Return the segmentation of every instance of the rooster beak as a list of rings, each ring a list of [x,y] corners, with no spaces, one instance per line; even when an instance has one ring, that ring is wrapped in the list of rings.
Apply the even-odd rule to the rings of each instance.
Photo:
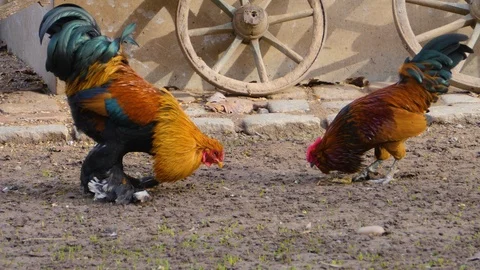
[[[219,162],[217,163],[219,168],[223,168],[223,162]]]

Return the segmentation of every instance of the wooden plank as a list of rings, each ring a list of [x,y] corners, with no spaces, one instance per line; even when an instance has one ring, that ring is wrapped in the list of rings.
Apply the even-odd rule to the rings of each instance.
[[[35,3],[37,3],[43,6],[50,3],[50,0],[14,0],[0,6],[0,20],[4,19],[8,17],[25,8],[26,8]]]

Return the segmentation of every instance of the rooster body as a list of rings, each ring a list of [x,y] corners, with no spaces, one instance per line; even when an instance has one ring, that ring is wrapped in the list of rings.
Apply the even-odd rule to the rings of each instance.
[[[112,40],[102,35],[93,17],[82,8],[72,4],[65,4],[54,8],[45,15],[39,29],[40,41],[46,33],[50,35],[46,65],[47,70],[53,73],[60,79],[66,82],[66,92],[75,126],[98,143],[87,156],[82,166],[80,179],[85,191],[94,193],[96,199],[104,199],[121,203],[127,203],[133,200],[143,200],[147,194],[144,190],[161,182],[173,182],[189,176],[203,163],[209,166],[213,164],[223,165],[223,146],[216,140],[208,137],[201,132],[183,111],[175,98],[165,89],[157,89],[138,75],[129,65],[127,59],[121,52],[121,43],[136,44],[131,35],[134,29],[134,24],[127,26],[120,37]],[[155,177],[136,179],[123,173],[123,156],[130,152],[144,152],[153,155]]]
[[[395,160],[385,178],[373,181],[383,183],[387,183],[392,180],[396,169],[397,161],[403,158],[406,154],[405,142],[408,138],[416,136],[426,130],[428,120],[425,114],[432,103],[438,99],[438,94],[447,92],[451,75],[451,69],[466,57],[466,53],[473,52],[468,46],[458,43],[467,39],[465,35],[455,34],[448,34],[434,39],[424,46],[421,52],[412,59],[407,59],[400,69],[400,79],[398,83],[378,90],[356,100],[344,107],[327,128],[323,138],[318,138],[307,150],[307,160],[313,166],[317,166],[324,174],[334,170],[349,173],[355,173],[361,169],[363,153],[374,148],[376,160],[357,176],[352,179],[356,181],[367,180],[369,172],[374,172],[383,160],[393,156]]]

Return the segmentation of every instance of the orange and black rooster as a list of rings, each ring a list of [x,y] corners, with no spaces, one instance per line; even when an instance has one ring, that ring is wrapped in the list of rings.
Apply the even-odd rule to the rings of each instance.
[[[353,173],[359,171],[362,163],[362,155],[367,151],[374,148],[376,160],[357,176],[351,180],[356,181],[369,180],[369,172],[374,172],[382,162],[392,156],[395,160],[384,178],[371,181],[378,183],[387,183],[392,180],[396,169],[397,162],[406,155],[405,142],[408,138],[421,134],[427,127],[427,119],[425,114],[432,103],[438,99],[438,94],[447,93],[452,70],[458,63],[466,58],[466,53],[473,53],[472,49],[465,45],[458,43],[466,40],[467,36],[459,34],[448,34],[436,38],[427,43],[419,53],[412,59],[408,58],[400,68],[400,80],[395,84],[373,92],[352,102],[343,108],[328,127],[323,137],[316,140],[307,150],[307,161],[313,166],[317,166],[324,174],[334,170],[346,173]]]
[[[129,65],[125,56],[121,52],[121,44],[126,43],[136,44],[131,35],[136,25],[131,24],[126,27],[120,37],[112,39],[102,35],[94,18],[81,7],[71,4],[64,4],[53,9],[44,16],[39,29],[40,42],[46,33],[50,35],[46,64],[46,68],[60,79],[66,82],[66,92],[75,126],[98,143],[87,156],[81,168],[81,184],[86,192],[94,193],[96,199],[126,203],[137,200],[142,201],[149,196],[145,189],[155,186],[160,182],[173,182],[191,175],[202,163],[208,166],[214,164],[223,165],[224,153],[222,144],[216,140],[203,135],[200,131],[182,110],[176,99],[166,89],[157,89],[138,75]],[[136,179],[125,174],[123,170],[123,156],[130,152],[145,152],[153,155],[155,177]]]

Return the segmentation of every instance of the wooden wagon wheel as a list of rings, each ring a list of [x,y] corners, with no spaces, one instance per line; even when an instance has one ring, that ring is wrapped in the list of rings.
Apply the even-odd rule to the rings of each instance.
[[[179,0],[176,21],[176,31],[182,50],[190,64],[201,77],[218,88],[240,95],[261,96],[277,92],[300,81],[305,76],[317,57],[324,42],[326,31],[326,20],[321,0],[305,0],[310,8],[300,11],[279,15],[269,16],[265,10],[272,0],[259,0],[255,1],[241,0],[240,7],[236,8],[224,0],[203,0],[211,2],[231,18],[225,24],[189,29],[190,0]],[[302,56],[276,37],[269,29],[273,25],[309,17],[313,18],[312,40],[306,54]],[[191,37],[223,34],[228,33],[235,35],[233,41],[214,64],[209,66],[197,53],[191,41]],[[258,79],[253,82],[248,82],[225,76],[224,71],[226,65],[235,61],[233,55],[249,46],[252,51],[253,58],[258,75]],[[282,77],[274,78],[275,71],[269,73],[268,66],[263,60],[260,44],[264,42],[277,49],[280,55],[295,63],[295,67]]]
[[[440,35],[460,30],[464,33],[471,32],[467,45],[473,48],[479,39],[480,35],[480,0],[467,0],[463,2],[456,3],[437,0],[392,0],[393,12],[396,26],[400,36],[410,53],[415,54],[419,52],[422,47],[420,43],[424,42]],[[406,3],[431,8],[439,11],[443,11],[459,17],[458,19],[454,21],[428,31],[419,34],[415,34],[412,29],[407,12],[407,8]],[[468,56],[466,61],[461,62],[453,71],[453,77],[451,80],[451,84],[460,88],[472,91],[480,94],[480,79],[478,75],[465,74],[464,66],[475,57],[476,53]],[[474,31],[467,31],[469,27]]]

